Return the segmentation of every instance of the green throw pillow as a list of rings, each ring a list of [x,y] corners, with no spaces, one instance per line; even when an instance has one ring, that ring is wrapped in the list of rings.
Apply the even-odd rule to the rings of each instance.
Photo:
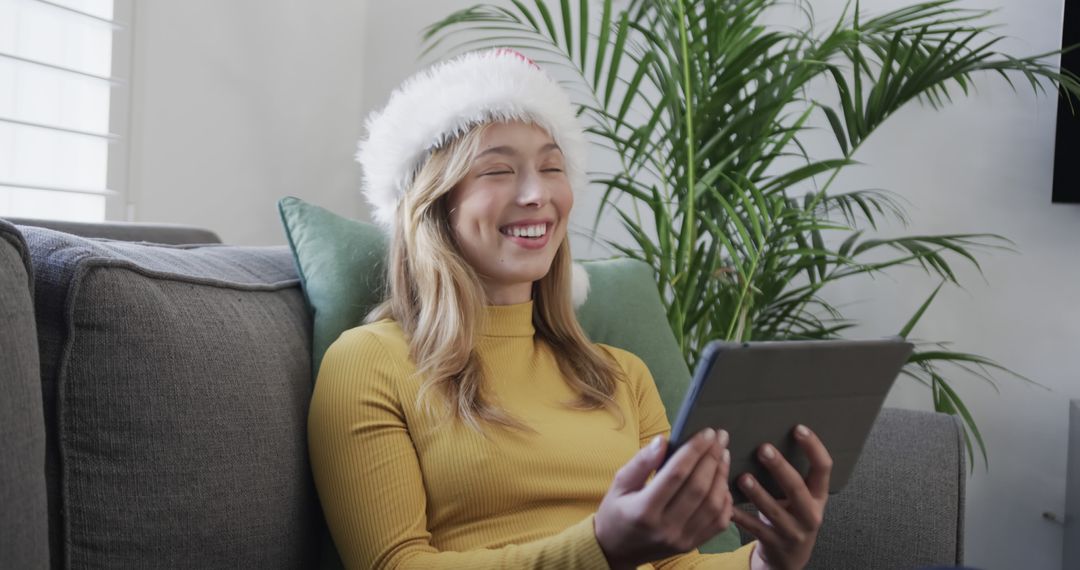
[[[371,224],[348,219],[294,197],[284,197],[277,203],[288,239],[294,254],[305,294],[314,316],[312,359],[314,376],[326,350],[342,332],[361,324],[365,315],[382,298],[388,238],[383,230]],[[651,268],[642,262],[626,258],[579,261],[589,274],[590,287],[587,299],[577,310],[579,320],[591,340],[625,349],[639,356],[649,368],[655,380],[670,422],[674,420],[691,378],[665,316]],[[728,552],[740,547],[739,533],[734,525],[701,547],[702,552]]]

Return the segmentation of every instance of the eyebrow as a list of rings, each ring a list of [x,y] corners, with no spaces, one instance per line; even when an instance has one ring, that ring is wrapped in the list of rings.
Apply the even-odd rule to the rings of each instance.
[[[488,154],[501,154],[509,156],[517,156],[519,152],[513,147],[504,145],[502,146],[492,147],[480,153],[476,156],[477,159]],[[543,153],[552,150],[558,150],[562,153],[562,149],[555,143],[548,143],[539,149],[539,153]]]

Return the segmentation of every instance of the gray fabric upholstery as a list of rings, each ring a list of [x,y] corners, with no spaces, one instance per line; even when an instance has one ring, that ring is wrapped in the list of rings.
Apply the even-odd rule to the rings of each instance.
[[[291,253],[285,247],[167,246],[84,239],[42,228],[22,227],[34,262],[43,396],[49,433],[47,471],[50,505],[50,540],[54,567],[297,568],[317,563],[319,513],[307,461],[306,416],[311,387],[310,366],[311,320],[297,281]]]
[[[7,218],[9,222],[21,226],[30,226],[46,228],[88,238],[102,238],[115,240],[148,242],[172,245],[221,243],[221,239],[212,231],[200,228],[174,224],[159,224],[122,222],[90,223],[21,218]]]
[[[47,503],[44,473],[45,457],[45,431],[38,374],[39,361],[32,298],[32,273],[23,237],[14,226],[0,220],[0,435],[0,523],[0,564],[8,568],[41,569],[49,566]]]
[[[966,478],[964,446],[959,421],[950,415],[886,408],[878,418],[848,487],[831,500],[818,545],[820,556],[812,559],[810,568],[849,569],[871,568],[885,570],[962,563],[964,496]]]
[[[948,566],[963,564],[963,526],[966,468],[965,450],[959,419],[945,414],[884,408],[878,418],[847,486],[840,492],[830,497],[822,527],[808,569],[817,570],[910,569],[937,565]],[[744,534],[744,542],[753,538]]]

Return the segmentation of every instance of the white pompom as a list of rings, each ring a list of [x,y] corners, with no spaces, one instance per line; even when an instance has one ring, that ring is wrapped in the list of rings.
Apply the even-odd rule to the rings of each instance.
[[[575,309],[584,304],[588,296],[590,284],[587,270],[580,263],[572,263],[572,270],[571,282],[572,290],[572,301]]]

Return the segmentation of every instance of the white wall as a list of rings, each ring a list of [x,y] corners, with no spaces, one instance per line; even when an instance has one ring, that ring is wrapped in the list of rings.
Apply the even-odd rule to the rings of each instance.
[[[321,0],[315,3],[286,0],[139,0],[135,6],[129,198],[134,207],[134,220],[191,224],[216,230],[227,244],[279,244],[285,242],[275,208],[277,198],[293,194],[351,216],[360,216],[359,175],[352,158],[361,129],[360,105],[368,3],[358,0]]]
[[[1050,204],[1055,100],[1012,91],[1000,79],[982,77],[977,93],[940,112],[909,106],[869,140],[856,158],[866,164],[839,177],[835,190],[875,187],[895,191],[911,203],[911,228],[885,228],[884,233],[996,232],[1013,240],[1019,253],[996,252],[981,257],[986,281],[967,266],[958,266],[965,289],[946,288],[914,334],[922,339],[955,341],[953,348],[988,356],[1048,387],[1044,390],[1003,376],[999,394],[974,379],[954,374],[957,388],[975,414],[990,448],[990,472],[979,467],[968,481],[967,564],[988,570],[1011,569],[1055,570],[1061,567],[1062,527],[1041,518],[1044,511],[1063,514],[1068,398],[1080,398],[1080,262],[1075,249],[1080,235],[1080,206]],[[359,200],[359,171],[351,157],[366,113],[384,104],[394,86],[418,68],[419,31],[437,18],[474,2],[458,0],[275,2],[171,2],[139,1],[135,55],[134,148],[132,182],[139,220],[183,222],[212,227],[231,243],[283,243],[272,203],[289,192],[347,215],[367,216]],[[936,283],[913,270],[837,286],[828,295],[861,323],[858,336],[895,334]],[[1018,56],[1056,49],[1060,41],[1062,0],[968,0],[966,7],[1001,8],[991,19],[1005,25],[1003,49]],[[929,393],[903,378],[889,398],[889,405],[929,409]],[[598,195],[577,197],[574,226],[588,227]],[[825,22],[843,6],[845,0],[814,0],[819,20]],[[606,254],[575,234],[574,251],[583,258]],[[912,3],[906,0],[876,0],[862,5],[877,12]],[[811,140],[811,152],[823,156],[835,151],[826,137]],[[601,226],[601,234],[617,238],[623,233],[611,220]],[[611,158],[596,152],[590,166],[606,169]],[[794,16],[777,15],[776,23],[797,24]]]

